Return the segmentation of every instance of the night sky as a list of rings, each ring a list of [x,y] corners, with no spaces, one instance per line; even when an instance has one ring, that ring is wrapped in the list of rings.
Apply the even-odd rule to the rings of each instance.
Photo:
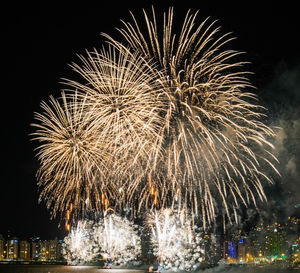
[[[59,219],[50,221],[50,214],[43,204],[38,204],[37,183],[35,175],[38,165],[34,150],[38,144],[30,140],[33,129],[30,125],[33,121],[33,113],[40,110],[40,100],[47,100],[50,94],[58,98],[61,89],[60,78],[74,76],[67,64],[78,60],[76,54],[84,54],[86,49],[100,48],[105,40],[100,36],[101,31],[118,38],[115,28],[121,26],[120,19],[130,20],[129,10],[139,18],[143,7],[149,12],[153,3],[157,13],[164,11],[170,6],[174,6],[175,19],[180,25],[189,7],[193,11],[200,10],[198,18],[200,24],[209,15],[212,20],[217,19],[223,33],[232,32],[237,39],[231,43],[231,48],[247,52],[241,58],[252,63],[246,66],[252,72],[251,81],[256,86],[262,104],[269,108],[269,117],[267,121],[270,125],[283,127],[275,142],[281,164],[279,168],[282,174],[282,178],[276,178],[276,185],[268,189],[270,202],[280,213],[287,214],[298,210],[286,211],[300,201],[300,173],[297,167],[300,162],[300,116],[299,112],[300,84],[299,7],[280,1],[274,2],[268,6],[249,4],[245,1],[239,1],[239,5],[226,1],[221,5],[216,1],[162,1],[123,1],[121,5],[115,1],[98,1],[99,4],[55,4],[51,1],[39,5],[11,4],[2,10],[6,20],[2,23],[1,43],[4,47],[1,58],[2,74],[1,88],[2,114],[1,130],[2,134],[2,152],[0,200],[0,234],[28,238],[36,234],[45,239],[65,236],[65,230],[58,228]]]

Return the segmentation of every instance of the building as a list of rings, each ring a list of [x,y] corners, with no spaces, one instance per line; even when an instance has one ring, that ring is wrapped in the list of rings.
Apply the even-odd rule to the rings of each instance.
[[[51,261],[56,261],[61,260],[61,246],[60,242],[56,239],[54,240],[52,240],[48,241],[48,252],[49,252],[48,256],[48,260]]]
[[[4,254],[6,254],[5,247],[5,241],[1,233],[0,235],[0,260],[4,260],[6,255]]]
[[[20,241],[19,244],[19,250],[20,248],[19,255],[19,259],[22,260],[26,260],[24,261],[30,260],[30,243],[27,241]]]
[[[221,255],[220,239],[219,236],[214,234],[210,232],[206,232],[208,233],[202,233],[202,239],[200,245],[200,247],[204,250],[203,261],[208,265],[212,265],[216,264],[219,259],[220,259]]]
[[[42,261],[48,261],[49,259],[49,242],[47,241],[41,241],[40,244],[40,253],[39,260]]]
[[[54,261],[56,260],[57,252],[57,247],[58,241],[56,240],[52,240],[48,241],[48,260],[50,261]]]
[[[6,258],[9,260],[17,260],[18,258],[18,238],[14,237],[10,239],[7,242],[7,254]]]
[[[232,241],[224,241],[223,244],[223,258],[228,259],[228,260],[231,259],[236,259],[237,257],[237,250],[236,243]]]
[[[31,259],[34,261],[38,261],[40,258],[40,242],[38,241],[33,241],[31,244]]]
[[[63,261],[65,260],[64,256],[63,245],[63,240],[59,240],[58,242],[57,249],[57,261]]]
[[[40,237],[33,237],[35,238],[31,238],[31,260],[35,261],[39,261],[40,257]]]
[[[245,263],[246,261],[247,248],[245,239],[241,239],[238,244],[238,249],[237,258],[239,263]]]
[[[278,258],[282,259],[286,259],[286,256],[288,247],[285,238],[285,234],[280,226],[276,223],[275,224],[269,227],[268,228],[266,236],[265,247],[265,252],[266,256],[271,258],[274,259],[278,259]]]
[[[41,241],[39,237],[35,237],[37,238],[32,239],[31,246],[31,259],[34,261],[42,261],[53,262],[62,261],[64,260],[62,247],[63,241],[58,239],[46,241]]]
[[[206,259],[208,262],[209,260],[211,264],[217,264],[217,263],[222,257],[222,248],[223,242],[220,235],[212,233],[210,235],[210,241],[208,241],[208,247],[206,244],[205,249],[205,251],[208,251],[206,255]]]

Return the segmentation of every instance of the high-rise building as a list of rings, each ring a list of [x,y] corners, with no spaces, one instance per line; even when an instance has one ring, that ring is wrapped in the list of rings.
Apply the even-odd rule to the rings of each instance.
[[[19,255],[19,259],[22,260],[26,260],[26,261],[30,259],[30,245],[28,241],[20,241],[19,244],[19,250],[20,248]]]
[[[6,255],[5,254],[5,246],[4,248],[5,244],[5,241],[1,233],[0,236],[0,260],[4,260]]]
[[[229,258],[233,259],[237,258],[237,254],[236,243],[232,241],[224,241],[223,244],[223,258],[227,259]]]
[[[31,259],[35,261],[48,261],[53,262],[58,261],[62,261],[64,260],[62,248],[62,241],[57,239],[53,240],[45,241],[41,241],[39,237],[35,237],[37,238],[32,239],[31,246]]]
[[[7,242],[7,259],[10,260],[17,260],[18,258],[18,238],[14,237],[10,239]]]
[[[48,260],[51,261],[55,261],[57,260],[58,252],[58,240],[52,240],[48,241]]]
[[[202,239],[200,243],[200,247],[204,250],[203,261],[204,263],[208,265],[212,265],[217,263],[217,260],[219,260],[221,255],[220,239],[219,236],[216,235],[210,232],[206,232],[208,233],[202,233],[201,235]]]
[[[34,261],[38,261],[40,257],[40,237],[35,237],[31,239],[31,259]]]
[[[40,255],[39,260],[42,261],[48,261],[49,259],[49,242],[47,241],[41,241],[40,244]]]
[[[222,254],[222,249],[223,241],[221,235],[217,234],[215,234],[213,239],[214,239],[215,248],[214,255],[216,264],[223,256],[222,257],[223,252]]]
[[[246,261],[247,248],[245,239],[240,239],[238,245],[238,251],[237,256],[239,264],[240,263],[245,263]]]
[[[267,256],[272,257],[281,257],[281,255],[284,259],[286,258],[287,248],[288,248],[286,242],[285,238],[285,234],[283,231],[282,227],[277,224],[277,221],[275,224],[269,227],[268,226],[268,231],[266,235],[265,248],[265,252]]]
[[[63,241],[61,240],[59,240],[57,246],[57,261],[62,261],[64,260],[63,247]]]

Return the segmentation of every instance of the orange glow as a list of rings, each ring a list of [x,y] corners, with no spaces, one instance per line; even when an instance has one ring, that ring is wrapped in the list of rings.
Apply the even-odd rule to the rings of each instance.
[[[157,205],[158,202],[157,191],[154,198],[154,205]]]
[[[70,224],[67,224],[66,226],[66,230],[69,231],[70,231]]]
[[[66,216],[67,220],[70,220],[70,211],[68,209],[66,212]]]
[[[155,193],[155,188],[156,187],[152,186],[152,181],[150,173],[148,176],[148,180],[150,191],[150,195],[154,195]]]
[[[106,197],[105,199],[105,210],[107,210],[108,209],[109,201]]]
[[[73,208],[73,204],[71,202],[70,204],[70,212],[72,212]]]

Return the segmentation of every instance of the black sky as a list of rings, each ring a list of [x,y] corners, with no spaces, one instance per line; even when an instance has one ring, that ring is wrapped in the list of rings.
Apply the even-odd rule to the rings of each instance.
[[[231,32],[237,39],[231,44],[234,49],[247,52],[243,57],[252,63],[247,68],[255,73],[251,78],[256,87],[263,103],[273,108],[273,102],[282,96],[277,89],[273,93],[261,91],[273,82],[280,64],[284,64],[286,70],[291,70],[300,65],[299,26],[298,6],[286,5],[281,1],[276,1],[269,5],[262,6],[249,1],[230,2],[226,1],[222,4],[216,1],[162,1],[125,1],[120,4],[115,1],[98,1],[98,4],[75,4],[56,4],[51,1],[41,1],[40,5],[26,4],[18,5],[14,2],[2,10],[6,18],[3,22],[2,45],[2,78],[1,88],[2,110],[2,162],[0,200],[0,233],[6,236],[9,229],[11,234],[24,238],[39,234],[43,239],[61,237],[66,233],[57,227],[59,221],[51,221],[49,213],[43,204],[38,204],[38,200],[35,174],[38,167],[38,162],[34,155],[35,142],[30,141],[30,135],[33,131],[29,124],[33,122],[33,111],[39,111],[40,100],[48,100],[49,95],[59,96],[61,86],[59,82],[61,77],[67,77],[72,74],[67,64],[77,60],[76,53],[84,54],[85,49],[100,48],[103,42],[100,33],[104,32],[116,36],[115,27],[121,26],[120,19],[130,20],[129,10],[138,16],[143,8],[150,11],[152,3],[158,13],[164,11],[170,6],[174,6],[175,17],[180,23],[189,7],[193,11],[200,10],[198,18],[199,22],[209,16],[213,19],[218,19],[224,33]],[[299,102],[300,95],[296,94],[293,103]]]

